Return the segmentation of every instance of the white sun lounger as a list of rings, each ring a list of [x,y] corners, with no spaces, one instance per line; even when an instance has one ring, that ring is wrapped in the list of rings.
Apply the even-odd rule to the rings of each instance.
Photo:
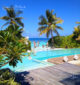
[[[64,56],[63,60],[64,62],[68,62],[68,57],[66,56]]]
[[[79,58],[78,55],[74,55],[74,59],[77,60]]]

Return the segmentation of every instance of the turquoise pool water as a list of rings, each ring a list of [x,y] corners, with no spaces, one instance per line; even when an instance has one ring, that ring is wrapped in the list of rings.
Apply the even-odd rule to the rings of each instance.
[[[80,49],[78,48],[74,49],[70,49],[56,50],[42,51],[36,53],[34,57],[34,55],[31,55],[32,59],[30,61],[28,57],[23,57],[22,59],[23,63],[19,62],[18,61],[17,67],[14,68],[8,65],[4,66],[7,67],[8,67],[14,71],[23,71],[30,70],[38,68],[40,68],[48,66],[52,66],[53,64],[43,61],[50,58],[52,58],[59,57],[71,55],[80,54]],[[25,54],[27,54],[26,52]]]
[[[38,68],[44,68],[42,67],[52,66],[53,64],[46,62],[42,61],[42,62],[35,59],[31,59],[30,61],[27,57],[26,57],[22,58],[23,63],[22,61],[22,63],[20,62],[19,61],[17,65],[14,69],[13,67],[8,65],[8,64],[2,68],[9,68],[14,71],[17,72],[26,71]]]
[[[46,59],[59,57],[72,55],[79,54],[80,54],[80,48],[75,48],[77,49],[67,49],[57,50],[53,50],[43,51],[37,52],[35,57],[33,56],[32,55],[33,58],[43,61],[41,60],[46,60]]]
[[[36,56],[32,55],[31,54],[32,59],[30,61],[29,58],[27,56],[23,57],[22,60],[24,62],[20,63],[22,62],[18,62],[17,66],[14,68],[11,66],[7,65],[2,68],[9,68],[14,71],[20,71],[18,72],[23,71],[30,70],[38,68],[44,68],[42,67],[52,66],[53,64],[43,61],[46,60],[50,58],[60,57],[65,56],[71,55],[80,54],[80,49],[78,48],[75,49],[70,49],[56,50],[49,50],[43,51],[39,51],[34,55]],[[42,45],[46,45],[47,39],[46,41],[42,40],[44,41],[40,41],[40,48]],[[32,48],[33,46],[33,40],[32,42]],[[25,55],[27,54],[26,52]],[[37,42],[37,41],[36,40],[36,42]]]

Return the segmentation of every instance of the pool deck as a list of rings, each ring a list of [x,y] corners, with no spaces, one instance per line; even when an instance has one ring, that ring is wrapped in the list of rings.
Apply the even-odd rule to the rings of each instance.
[[[52,58],[47,60],[47,61],[52,63],[55,64],[60,64],[64,63],[63,58],[64,57],[59,57],[55,58]],[[72,56],[67,56],[68,58],[68,62],[73,61],[78,61],[76,60],[74,60],[74,55],[70,55]],[[80,60],[80,54],[78,54],[78,56],[79,58],[77,59]]]
[[[72,65],[74,64],[65,63],[63,64],[61,64],[47,67],[43,68],[41,68],[29,71],[21,72],[16,74],[16,80],[22,84],[20,85],[80,85],[80,66]]]

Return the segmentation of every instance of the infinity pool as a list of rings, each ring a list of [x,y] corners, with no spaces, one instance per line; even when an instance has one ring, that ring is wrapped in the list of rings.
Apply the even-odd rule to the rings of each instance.
[[[45,48],[42,48],[42,45],[46,45],[46,44],[48,40],[49,39],[42,39],[44,38],[40,39],[35,39],[33,38],[29,41],[31,41],[31,47],[34,48],[33,40],[34,41],[37,43],[39,40],[39,46],[40,47],[36,48],[36,52],[37,51],[35,55],[31,55],[32,59],[31,60],[26,56],[22,58],[22,63],[20,62],[18,62],[17,67],[13,68],[12,66],[7,65],[2,68],[9,68],[14,71],[20,71],[18,72],[23,71],[25,71],[28,70],[26,71],[38,68],[43,68],[48,66],[52,66],[54,64],[43,61],[46,60],[50,58],[60,57],[65,56],[71,55],[80,54],[80,49],[79,48],[73,49],[68,49],[56,50],[52,50],[48,49],[50,50],[45,50]],[[27,54],[26,52],[25,55]]]
[[[23,71],[30,70],[34,69],[39,68],[50,66],[54,65],[53,64],[43,61],[50,58],[52,58],[59,57],[72,55],[79,54],[80,54],[80,49],[78,48],[74,49],[70,49],[56,50],[52,50],[44,51],[40,51],[35,54],[35,56],[33,55],[31,55],[32,59],[30,61],[28,57],[23,57],[22,59],[23,63],[19,62],[18,61],[17,67],[14,68],[8,65],[7,65],[3,68],[7,67],[8,69],[8,67],[14,71]],[[25,55],[27,54],[26,52]]]
[[[53,50],[43,51],[37,52],[35,57],[33,56],[32,55],[33,58],[43,61],[41,60],[46,60],[46,59],[59,57],[72,55],[79,54],[80,54],[80,48],[75,48],[77,49],[65,49],[57,50]]]

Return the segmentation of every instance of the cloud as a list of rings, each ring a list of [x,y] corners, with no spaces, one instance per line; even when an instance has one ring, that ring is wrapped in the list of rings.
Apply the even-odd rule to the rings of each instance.
[[[14,7],[18,9],[25,9],[27,7],[24,5],[15,5]]]

